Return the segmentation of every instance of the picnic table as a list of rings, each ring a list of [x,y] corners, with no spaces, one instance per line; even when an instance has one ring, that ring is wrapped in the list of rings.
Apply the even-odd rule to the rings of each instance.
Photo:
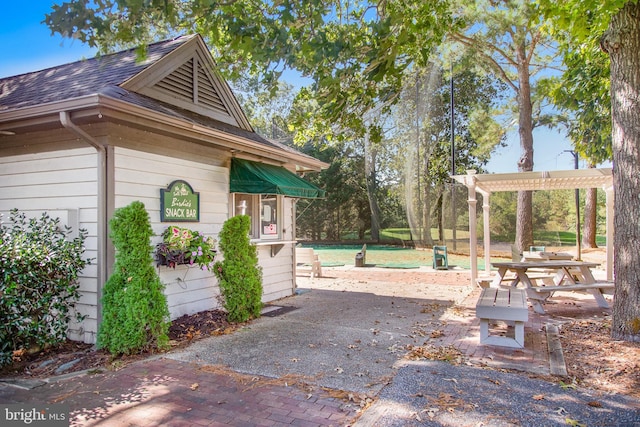
[[[552,260],[572,260],[574,256],[570,253],[562,252],[532,251],[526,251],[523,252],[521,261],[529,261]]]
[[[524,285],[526,294],[534,309],[538,313],[545,314],[542,304],[555,292],[560,291],[588,292],[592,294],[598,305],[607,309],[609,306],[602,292],[613,289],[613,283],[609,282],[596,281],[592,273],[591,268],[598,267],[599,263],[569,260],[541,260],[539,261],[509,262],[498,262],[491,264],[499,270],[490,287],[500,287],[508,272],[514,273],[515,277],[511,279],[510,287],[515,287],[520,283]],[[535,276],[541,272],[551,273],[545,276]],[[541,279],[542,283],[538,284]]]

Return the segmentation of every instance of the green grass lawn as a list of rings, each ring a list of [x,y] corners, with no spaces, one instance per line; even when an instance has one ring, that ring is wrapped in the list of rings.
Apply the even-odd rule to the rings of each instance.
[[[534,231],[534,243],[538,246],[575,246],[576,240],[576,233],[571,231],[554,231],[542,230],[540,231]],[[387,242],[393,244],[400,244],[412,241],[410,230],[407,228],[389,228],[380,231],[380,238],[382,242]],[[514,240],[513,237],[505,236],[491,235],[491,242],[509,242]],[[468,230],[456,230],[456,239],[468,239],[469,235]],[[358,240],[357,232],[343,234],[343,239],[348,243],[349,240]],[[597,245],[602,246],[606,245],[606,236],[598,235],[596,238]],[[444,236],[445,240],[451,240],[453,236],[452,229],[444,229]],[[431,234],[435,240],[438,236],[438,230],[433,227]],[[370,233],[365,233],[365,240],[370,240]],[[478,237],[482,237],[480,229]]]
[[[392,243],[387,245],[383,244],[368,244],[366,254],[366,265],[394,268],[416,268],[422,266],[433,266],[433,249],[415,249],[411,247],[405,247],[401,246],[411,241],[411,235],[408,228],[389,228],[381,231],[381,241]],[[313,247],[319,256],[323,266],[348,265],[355,265],[355,255],[362,249],[362,244],[349,244],[349,238],[356,239],[355,233],[350,233],[342,244],[332,245],[302,245],[308,247]],[[559,231],[536,231],[534,235],[535,246],[564,246],[571,247],[575,246],[575,232]],[[469,256],[449,253],[447,254],[448,264],[470,269],[470,261]],[[467,230],[457,230],[456,235],[457,241],[468,239],[469,235]],[[509,242],[499,236],[491,236],[491,242]],[[484,270],[484,257],[478,257],[478,270]],[[606,243],[605,236],[598,236],[597,244],[603,247]],[[452,234],[451,230],[445,230],[445,239],[452,239]],[[504,258],[492,257],[491,262],[504,261]],[[437,237],[437,229],[432,229],[432,235]]]
[[[429,267],[433,266],[433,251],[430,249],[421,249],[405,248],[387,245],[367,245],[366,254],[366,264],[370,266],[386,267],[391,268],[416,268],[421,266],[425,266]],[[305,247],[312,247],[319,256],[322,266],[355,265],[355,256],[361,251],[362,245],[352,245],[348,244],[334,245],[302,245]],[[450,266],[454,265],[466,269],[470,269],[470,260],[468,256],[455,254],[447,254],[447,259]],[[484,269],[484,258],[478,258],[478,269]],[[491,259],[496,261],[499,259]]]

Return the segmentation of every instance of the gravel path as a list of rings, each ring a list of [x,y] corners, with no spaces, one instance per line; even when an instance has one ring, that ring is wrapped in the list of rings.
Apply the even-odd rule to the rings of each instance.
[[[391,384],[384,388],[376,401],[357,422],[355,426],[397,427],[426,426],[529,426],[533,427],[558,426],[609,426],[640,427],[640,407],[638,401],[621,395],[590,394],[571,388],[517,374],[434,361],[409,361],[399,368]]]

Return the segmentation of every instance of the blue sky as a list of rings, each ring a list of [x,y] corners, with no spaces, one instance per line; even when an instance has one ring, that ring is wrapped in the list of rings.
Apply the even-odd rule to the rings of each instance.
[[[50,31],[47,26],[41,23],[44,19],[44,15],[50,11],[51,5],[57,2],[50,0],[29,0],[25,1],[4,1],[0,18],[0,43],[2,47],[0,55],[0,77],[4,77],[38,70],[94,56],[96,51],[77,41],[63,39],[59,36],[52,37]]]
[[[2,49],[0,55],[0,78],[38,70],[95,56],[95,51],[75,40],[63,39],[58,35],[52,36],[47,26],[41,23],[55,1],[49,0],[27,0],[22,2],[14,1],[6,1],[3,5],[3,12],[0,16],[0,45]],[[545,170],[574,169],[574,159],[572,155],[563,151],[572,149],[570,143],[556,131],[541,129],[534,132],[534,170]],[[488,170],[496,173],[517,171],[516,163],[521,154],[517,132],[511,132],[507,139],[508,146],[493,154]],[[580,162],[580,168],[585,167],[584,162]]]

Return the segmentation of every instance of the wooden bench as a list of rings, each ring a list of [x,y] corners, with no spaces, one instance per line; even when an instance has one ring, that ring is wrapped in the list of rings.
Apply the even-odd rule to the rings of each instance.
[[[476,284],[481,288],[489,288],[494,279],[494,277],[490,276],[482,276],[476,278]]]
[[[525,291],[521,289],[509,288],[511,289],[491,288],[484,288],[476,305],[476,315],[480,320],[480,344],[502,346],[516,348],[524,348],[524,324],[528,319],[528,308]],[[489,325],[490,321],[494,321],[515,322],[515,335],[513,338],[505,336],[489,335]]]
[[[300,273],[310,273],[310,278],[317,277],[322,277],[322,273],[321,264],[318,254],[315,254],[313,248],[300,248],[296,247],[295,250],[296,276]]]
[[[541,299],[545,300],[551,296],[553,292],[562,291],[571,291],[578,292],[582,291],[590,293],[593,295],[599,307],[604,308],[609,308],[609,305],[603,295],[604,293],[611,294],[615,287],[614,282],[597,282],[588,284],[580,283],[565,285],[539,286],[534,286],[532,289],[539,295]]]

